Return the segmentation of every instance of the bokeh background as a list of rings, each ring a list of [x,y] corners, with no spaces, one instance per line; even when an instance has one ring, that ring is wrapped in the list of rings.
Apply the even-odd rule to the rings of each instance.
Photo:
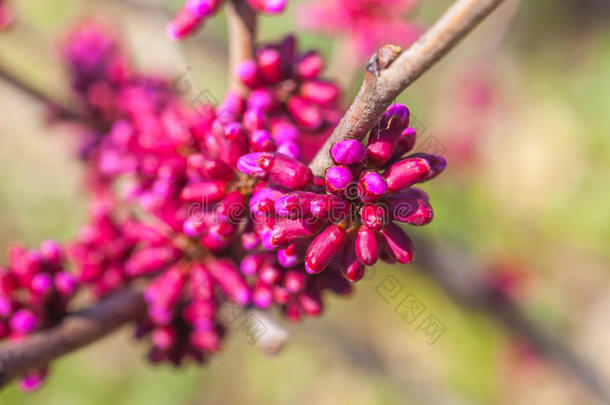
[[[610,56],[610,12],[607,1],[551,0],[529,1],[509,0],[477,30],[399,98],[412,109],[424,138],[433,140],[450,159],[446,174],[423,187],[430,193],[436,216],[431,225],[416,232],[452,244],[485,262],[492,282],[503,283],[537,325],[586,359],[606,381],[610,381]],[[133,340],[131,327],[54,363],[49,382],[36,394],[24,395],[13,386],[0,393],[0,404],[266,404],[553,404],[596,403],[594,397],[565,369],[539,355],[491,317],[456,304],[423,272],[413,271],[416,264],[404,267],[377,266],[349,299],[330,297],[324,317],[289,326],[293,336],[290,346],[276,358],[264,357],[241,333],[231,333],[223,351],[205,367],[152,367],[144,360],[146,348]],[[191,66],[190,77],[197,87],[221,99],[226,89],[227,60],[224,18],[216,17],[198,35],[179,45],[165,40],[164,27],[179,2],[103,0],[13,0],[19,18],[12,30],[0,34],[0,66],[47,93],[69,101],[68,85],[57,52],[58,41],[65,29],[87,15],[102,17],[123,34],[126,46],[141,70],[174,76]],[[16,240],[32,246],[49,237],[69,242],[86,216],[86,201],[80,185],[82,167],[74,158],[74,130],[66,125],[48,127],[44,120],[44,107],[0,80],[0,252]],[[295,22],[299,1],[292,0],[288,14],[261,18],[261,37],[270,41],[295,28],[303,46],[319,48],[329,61],[328,74],[346,85],[345,100],[349,102],[359,87],[364,65],[346,62],[344,40],[298,30]],[[433,343],[414,323],[405,322],[379,294],[378,287],[391,274],[426,307],[423,317],[431,313],[446,326],[446,332]],[[422,0],[410,16],[423,25],[430,24],[451,2]]]

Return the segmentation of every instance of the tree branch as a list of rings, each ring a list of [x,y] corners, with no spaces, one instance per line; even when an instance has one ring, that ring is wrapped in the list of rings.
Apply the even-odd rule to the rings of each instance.
[[[245,95],[248,90],[238,78],[236,74],[236,68],[239,63],[247,59],[253,58],[255,54],[257,19],[255,11],[251,8],[245,0],[231,0],[226,9],[229,41],[229,88]]]
[[[15,378],[44,365],[61,356],[76,350],[106,336],[126,323],[133,321],[144,315],[145,307],[141,294],[130,290],[126,290],[117,293],[101,301],[93,307],[79,311],[65,318],[61,324],[53,328],[36,333],[19,342],[8,342],[0,346],[0,387],[4,386]]]
[[[420,271],[425,275],[431,278],[445,290],[456,302],[486,313],[493,319],[497,319],[510,331],[525,340],[540,353],[545,355],[552,359],[569,371],[586,387],[606,403],[610,403],[610,393],[607,382],[603,381],[595,370],[578,356],[568,347],[541,329],[533,322],[529,318],[514,301],[494,293],[488,286],[484,277],[485,272],[483,266],[461,250],[438,242],[433,243],[419,239],[414,239],[414,243],[417,247],[415,263]]]
[[[330,155],[330,148],[336,143],[345,139],[362,139],[374,125],[380,116],[404,89],[417,79],[450,50],[484,18],[494,10],[503,0],[457,0],[423,36],[405,52],[395,45],[386,45],[369,61],[364,81],[356,98],[336,128],[311,163],[310,166],[315,175],[323,176],[326,169],[333,164]]]

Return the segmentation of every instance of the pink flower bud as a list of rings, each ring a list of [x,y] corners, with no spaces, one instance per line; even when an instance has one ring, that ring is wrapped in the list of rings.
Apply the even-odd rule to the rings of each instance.
[[[184,187],[181,192],[180,195],[181,200],[187,202],[196,202],[213,203],[223,198],[226,192],[226,186],[224,181],[204,181],[201,182],[190,184]]]
[[[248,99],[248,109],[261,110],[268,113],[271,112],[277,108],[277,101],[275,95],[271,89],[263,88],[258,88],[252,91]]]
[[[309,131],[316,131],[322,126],[324,119],[319,107],[303,97],[297,96],[292,96],[288,102],[287,106],[288,110],[298,125]]]
[[[375,264],[379,256],[379,249],[375,233],[369,229],[366,225],[361,225],[358,231],[355,242],[356,253],[358,259],[363,265],[368,266]]]
[[[253,304],[257,307],[262,309],[266,309],[270,308],[273,303],[274,299],[274,292],[273,288],[269,285],[259,280],[255,285],[253,291]]]
[[[252,132],[250,136],[250,150],[255,152],[274,151],[276,150],[276,145],[274,140],[270,132],[264,129],[260,129]]]
[[[312,173],[308,166],[294,159],[284,155],[272,152],[260,152],[243,155],[239,160],[237,164],[238,168],[243,172],[263,180],[267,180],[274,184],[295,190],[299,190],[305,188],[311,184],[313,177]]]
[[[384,174],[389,192],[395,192],[427,179],[431,172],[431,167],[427,160],[422,158],[406,158],[392,165]]]
[[[331,149],[331,156],[336,164],[345,165],[351,165],[357,163],[361,163],[366,157],[366,150],[359,140],[345,140],[337,143]]]
[[[248,2],[253,9],[257,11],[272,14],[276,14],[282,12],[287,4],[287,0],[248,0]]]
[[[327,219],[334,223],[339,223],[350,217],[350,203],[341,197],[329,194],[322,194],[324,195],[319,195],[311,201],[310,210],[312,214],[317,218],[323,219]]]
[[[277,152],[290,157],[297,160],[301,160],[301,149],[296,142],[292,141],[286,141],[282,143],[277,147]]]
[[[354,238],[350,236],[350,239],[346,242],[344,251],[341,257],[341,272],[345,278],[352,282],[356,282],[360,280],[364,275],[365,269],[361,262],[358,259],[356,253],[356,248]]]
[[[295,67],[296,73],[300,79],[312,79],[319,75],[325,65],[322,58],[317,52],[311,51],[302,56],[300,60],[296,63]]]
[[[162,326],[154,329],[151,335],[151,340],[153,345],[160,349],[165,350],[169,350],[176,343],[177,337],[174,328],[169,326]]]
[[[261,129],[265,129],[267,125],[267,121],[265,112],[260,109],[249,109],[244,113],[243,120],[243,124],[246,129],[251,132]]]
[[[205,266],[211,275],[218,283],[224,292],[236,302],[241,305],[247,305],[251,299],[251,293],[247,284],[232,261],[228,259],[209,259],[205,262]]]
[[[232,191],[226,195],[216,208],[216,213],[221,221],[227,221],[232,224],[238,223],[246,214],[246,201],[244,196],[238,191]]]
[[[212,15],[218,10],[221,0],[188,0],[185,6],[190,12],[196,16],[200,17],[207,17]]]
[[[306,283],[306,275],[302,271],[293,270],[286,272],[283,282],[284,287],[288,292],[292,293],[296,293],[300,291],[305,287]]]
[[[56,265],[59,265],[62,259],[63,253],[61,246],[55,241],[48,240],[50,241],[45,241],[41,243],[40,247],[40,251],[44,260],[48,263],[52,263]]]
[[[312,200],[319,196],[318,194],[310,192],[292,192],[281,197],[275,201],[275,211],[279,216],[293,218],[293,219],[297,218],[301,219],[309,217],[312,215],[310,208]]]
[[[378,232],[379,240],[384,248],[385,252],[392,256],[397,261],[404,264],[409,263],[413,258],[414,249],[411,240],[401,228],[395,224],[390,222]]]
[[[32,278],[30,289],[31,289],[32,294],[44,297],[51,293],[53,286],[53,279],[49,274],[45,273],[39,273]]]
[[[409,194],[411,195],[391,195],[387,200],[389,211],[393,219],[397,221],[414,225],[419,226],[428,224],[433,218],[433,211],[431,206],[426,197],[425,199],[420,196]]]
[[[393,158],[398,158],[410,151],[414,147],[416,140],[417,133],[415,128],[409,127],[403,131],[398,140],[395,150],[393,154]]]
[[[224,162],[218,159],[206,157],[201,154],[192,154],[187,159],[188,168],[194,171],[199,175],[206,179],[210,179],[226,181],[230,181],[233,177],[233,170]]]
[[[364,172],[360,177],[358,184],[358,189],[359,197],[362,202],[372,202],[377,200],[386,194],[388,187],[384,178],[376,172],[368,171],[370,172]]]
[[[348,192],[348,187],[354,183],[354,178],[350,169],[344,166],[333,166],[327,170],[325,175],[326,183],[326,188],[331,192],[336,194],[345,196]]]
[[[27,374],[20,380],[19,384],[19,388],[24,392],[32,392],[38,390],[42,385],[46,379],[48,371],[48,366],[37,370],[32,371]]]
[[[203,20],[201,17],[194,14],[189,10],[185,8],[182,8],[170,23],[168,24],[166,33],[167,37],[171,40],[181,39],[197,29],[200,24]]]
[[[287,248],[278,250],[277,259],[281,266],[285,268],[290,268],[296,266],[300,261],[298,249],[296,244],[290,244]]]
[[[334,102],[338,99],[340,91],[337,85],[333,83],[315,79],[304,82],[301,86],[300,91],[300,95],[313,102],[320,105],[326,105]]]
[[[431,170],[429,175],[426,181],[434,178],[440,174],[445,170],[447,164],[446,159],[441,156],[425,153],[416,153],[409,156],[409,158],[422,158],[428,161],[429,165],[431,166]]]
[[[258,66],[254,60],[248,59],[238,64],[236,69],[236,73],[239,79],[248,87],[253,88],[257,86],[260,82],[260,78],[259,73]]]
[[[167,246],[160,246],[162,247],[144,248],[136,252],[129,258],[125,264],[125,270],[128,275],[133,276],[139,276],[157,271],[173,262],[179,257],[179,253],[175,248]]]
[[[387,210],[381,205],[369,204],[365,204],[361,210],[361,217],[363,222],[368,228],[374,232],[378,232],[383,226],[389,222],[389,214]]]
[[[245,275],[252,275],[257,274],[264,262],[269,260],[272,254],[268,253],[258,253],[256,254],[252,254],[247,256],[241,261],[240,268],[241,272]]]
[[[332,224],[319,234],[314,240],[307,251],[305,258],[305,267],[308,273],[315,274],[324,270],[330,263],[340,250],[345,239],[345,230],[341,227],[335,224]]]
[[[270,48],[259,50],[257,58],[260,75],[266,82],[272,84],[277,83],[283,79],[282,58],[280,53],[277,49]]]
[[[325,225],[325,221],[313,221],[298,219],[281,218],[274,226],[271,236],[271,242],[276,246],[286,246],[302,238],[313,236]]]
[[[295,142],[299,139],[300,135],[298,128],[294,125],[286,118],[272,118],[270,121],[270,128],[273,136],[276,141],[276,143],[281,144],[287,141],[291,141]]]
[[[205,352],[217,352],[220,348],[220,337],[218,333],[214,330],[208,330],[204,331],[196,331],[191,333],[189,337],[189,343],[194,347]]]
[[[319,292],[314,290],[310,291],[308,290],[299,296],[299,302],[304,312],[309,315],[315,317],[320,315],[323,308],[323,304]]]
[[[10,320],[10,325],[11,329],[15,335],[20,336],[26,335],[32,332],[38,327],[40,322],[38,318],[31,310],[27,309],[22,309],[14,313]]]

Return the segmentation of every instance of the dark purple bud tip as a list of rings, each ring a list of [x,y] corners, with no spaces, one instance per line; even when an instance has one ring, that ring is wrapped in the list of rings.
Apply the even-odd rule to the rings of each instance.
[[[410,113],[409,109],[404,105],[400,103],[395,103],[388,107],[388,108],[382,115],[380,124],[382,129],[397,129],[400,131],[402,131],[409,125]]]
[[[344,140],[334,145],[331,149],[331,156],[337,164],[349,165],[362,162],[366,157],[366,151],[364,146],[357,140]]]

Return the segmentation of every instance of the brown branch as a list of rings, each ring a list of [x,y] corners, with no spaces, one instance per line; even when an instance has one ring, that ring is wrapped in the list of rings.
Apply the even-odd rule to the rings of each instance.
[[[254,57],[255,53],[257,22],[256,12],[251,8],[245,0],[231,0],[228,5],[226,10],[229,42],[229,88],[240,92],[246,94],[248,90],[237,77],[236,72],[236,68],[239,63],[243,61]]]
[[[127,290],[115,294],[101,301],[95,306],[75,313],[69,316],[59,325],[53,328],[39,332],[19,342],[9,342],[0,346],[0,387],[4,386],[12,380],[23,375],[29,371],[45,365],[57,358],[89,344],[106,336],[126,323],[136,320],[144,314],[145,306],[141,294]]]
[[[486,313],[493,319],[498,320],[511,332],[525,340],[540,353],[545,355],[552,359],[569,371],[586,387],[606,403],[610,403],[610,395],[609,386],[590,365],[585,362],[568,347],[543,330],[532,321],[514,301],[494,293],[489,287],[484,277],[485,273],[483,266],[461,250],[438,242],[433,244],[425,240],[417,239],[413,241],[417,248],[415,262],[419,270],[439,284],[456,302]]]
[[[364,81],[356,98],[336,128],[310,164],[315,175],[323,176],[327,168],[331,166],[330,149],[335,143],[345,139],[362,139],[374,125],[383,112],[403,90],[418,78],[440,59],[483,19],[497,7],[503,0],[457,0],[423,36],[404,53],[398,46],[386,45],[369,61]]]
[[[0,79],[18,90],[19,90],[38,102],[43,104],[53,111],[57,119],[63,120],[80,121],[78,122],[88,123],[89,119],[85,115],[66,106],[51,97],[40,90],[32,86],[3,68],[0,66]]]

